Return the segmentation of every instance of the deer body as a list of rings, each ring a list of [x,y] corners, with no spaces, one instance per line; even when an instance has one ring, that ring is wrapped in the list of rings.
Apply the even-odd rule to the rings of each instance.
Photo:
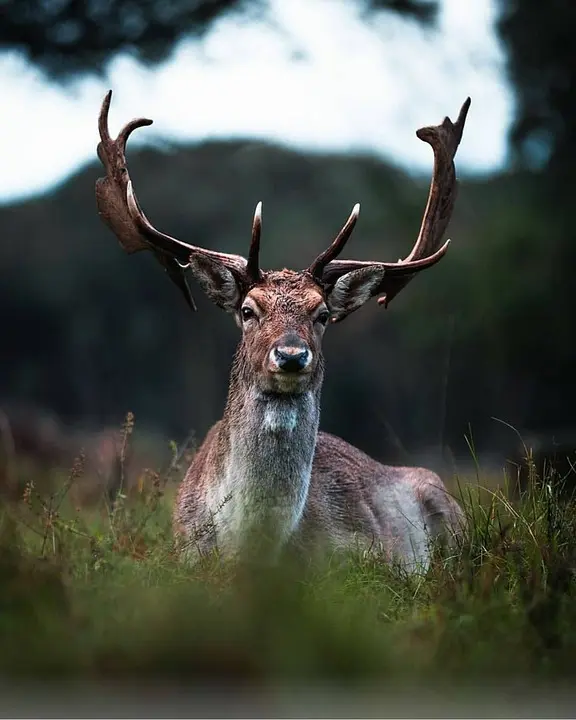
[[[216,548],[226,557],[254,555],[274,560],[285,546],[292,545],[308,553],[352,547],[382,547],[386,555],[412,568],[429,565],[429,541],[437,536],[449,540],[462,529],[463,514],[436,474],[421,468],[386,467],[339,438],[319,431],[320,399],[324,370],[322,339],[327,325],[342,320],[379,294],[379,303],[387,306],[417,273],[432,266],[445,255],[449,241],[440,244],[454,205],[456,182],[453,159],[460,141],[470,101],[466,101],[455,124],[446,117],[441,125],[419,129],[417,135],[434,149],[434,174],[420,233],[409,257],[396,263],[336,259],[349,239],[359,214],[358,204],[331,245],[305,271],[262,271],[259,265],[261,203],[256,209],[248,258],[218,252],[181,242],[155,229],[139,207],[126,167],[125,143],[133,129],[152,122],[144,119],[130,121],[113,141],[107,127],[111,92],[105,98],[99,118],[100,143],[97,150],[108,174],[97,182],[96,193],[101,217],[117,236],[127,253],[151,249],[194,310],[195,306],[183,271],[188,268],[212,301],[233,316],[242,334],[232,367],[227,403],[222,419],[213,426],[193,460],[177,495],[174,510],[174,528],[179,547],[192,559]]]
[[[297,461],[292,467],[293,447],[289,437],[275,438],[275,450],[284,456],[278,464],[284,471],[282,477],[272,473],[261,476],[234,469],[234,454],[230,455],[221,471],[213,472],[210,462],[218,445],[220,427],[216,425],[208,436],[179,489],[174,516],[176,533],[189,557],[202,556],[216,549],[225,556],[233,556],[246,547],[251,547],[260,555],[275,558],[285,545],[292,544],[310,554],[317,548],[327,552],[352,548],[381,547],[387,556],[405,564],[408,569],[427,568],[429,561],[429,539],[440,534],[437,519],[450,521],[456,529],[463,518],[459,506],[446,492],[439,477],[426,469],[383,466],[338,437],[319,431],[311,462],[303,467]],[[260,472],[270,457],[261,454],[252,459]]]
[[[461,519],[459,508],[446,491],[439,477],[426,469],[386,467],[338,437],[319,431],[320,399],[324,363],[321,354],[309,382],[301,392],[271,392],[269,387],[259,384],[249,364],[255,349],[241,342],[232,368],[228,398],[222,419],[212,427],[196,455],[178,491],[174,513],[174,531],[187,557],[198,557],[216,549],[224,557],[251,553],[275,559],[285,545],[294,545],[307,552],[319,547],[327,551],[365,546],[382,547],[387,555],[413,568],[428,565],[430,536],[438,534],[435,512],[453,523]],[[314,305],[315,288],[308,288],[311,297],[290,297],[290,282],[295,274],[287,270],[270,274],[268,280],[274,291],[267,294],[280,306],[278,324],[298,325],[298,306]],[[292,313],[285,307],[289,297]]]

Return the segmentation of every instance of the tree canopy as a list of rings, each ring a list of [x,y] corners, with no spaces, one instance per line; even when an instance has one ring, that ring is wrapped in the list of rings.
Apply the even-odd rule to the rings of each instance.
[[[34,64],[55,80],[64,81],[79,73],[101,72],[110,58],[120,51],[128,51],[143,63],[157,63],[168,57],[176,42],[187,36],[202,37],[216,20],[232,12],[255,20],[268,17],[269,8],[267,0],[0,0],[2,11],[2,22],[0,26],[0,48],[20,51]],[[360,0],[367,13],[384,8],[424,22],[433,20],[436,12],[436,3],[424,0]]]

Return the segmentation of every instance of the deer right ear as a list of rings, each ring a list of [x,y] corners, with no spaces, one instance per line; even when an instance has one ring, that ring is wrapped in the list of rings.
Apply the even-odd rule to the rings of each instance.
[[[202,253],[192,253],[190,257],[190,268],[195,278],[209,298],[218,306],[228,312],[233,313],[238,310],[242,295],[238,280],[232,272],[220,261]]]

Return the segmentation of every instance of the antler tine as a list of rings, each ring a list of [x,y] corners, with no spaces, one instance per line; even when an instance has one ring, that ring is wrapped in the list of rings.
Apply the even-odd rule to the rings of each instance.
[[[250,282],[255,283],[261,279],[261,275],[259,265],[259,256],[262,221],[262,203],[260,200],[256,207],[253,220],[251,241],[246,269],[246,272]]]
[[[341,253],[351,235],[359,216],[360,208],[360,204],[356,202],[348,219],[330,246],[317,257],[309,267],[307,272],[311,274],[314,279],[321,281],[324,268],[335,258]]]
[[[103,100],[99,114],[98,121],[98,128],[100,137],[102,143],[110,144],[111,138],[109,133],[108,120],[109,110],[111,102],[112,90],[109,90],[106,94]]]
[[[98,122],[99,135],[103,144],[109,147],[115,142],[118,151],[124,153],[127,140],[132,132],[139,127],[148,126],[153,124],[153,120],[146,118],[140,118],[134,119],[125,124],[119,133],[116,141],[112,141],[109,131],[108,120],[112,94],[112,90],[109,90],[103,101],[99,115]]]
[[[363,268],[385,269],[381,282],[375,282],[370,295],[381,295],[377,303],[387,306],[393,297],[399,293],[418,272],[434,265],[444,256],[449,246],[450,239],[440,246],[440,242],[450,221],[456,197],[457,184],[454,158],[462,137],[465,123],[472,100],[468,97],[463,104],[455,124],[446,116],[440,125],[420,128],[416,133],[418,138],[431,145],[434,155],[433,173],[426,207],[418,237],[410,253],[406,258],[395,263],[348,260],[332,260],[325,267],[321,278],[325,286],[331,287],[346,273]]]

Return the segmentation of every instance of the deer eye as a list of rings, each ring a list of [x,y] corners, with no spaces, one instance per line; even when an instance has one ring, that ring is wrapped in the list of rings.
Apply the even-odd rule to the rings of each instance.
[[[322,312],[317,316],[316,321],[322,325],[326,325],[330,317],[330,312],[326,310]]]
[[[250,307],[246,306],[245,306],[241,308],[242,320],[247,321],[255,317],[255,313]]]

